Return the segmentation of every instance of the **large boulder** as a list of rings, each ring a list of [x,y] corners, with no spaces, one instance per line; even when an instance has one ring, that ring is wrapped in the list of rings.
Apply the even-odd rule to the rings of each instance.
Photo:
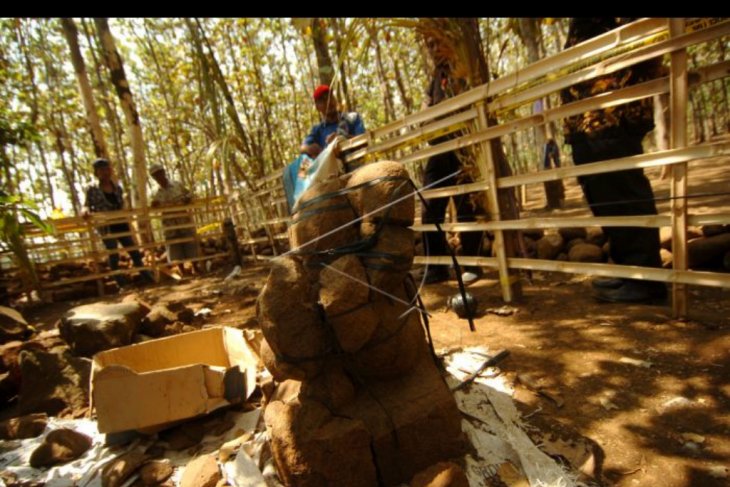
[[[19,361],[21,377],[21,385],[19,397],[19,410],[21,414],[44,412],[50,415],[55,415],[68,408],[78,410],[88,406],[91,360],[75,357],[67,350],[63,352],[52,353],[35,350],[25,350],[20,352]]]
[[[69,345],[74,354],[89,357],[98,352],[131,344],[134,336],[138,331],[145,309],[139,303],[130,302],[126,303],[96,303],[72,308],[63,316],[58,324],[58,328],[62,337]]]

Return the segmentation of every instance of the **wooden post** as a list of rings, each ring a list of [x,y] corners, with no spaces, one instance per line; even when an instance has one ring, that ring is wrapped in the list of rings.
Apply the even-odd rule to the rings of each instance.
[[[243,265],[242,258],[238,242],[234,224],[231,218],[226,218],[223,223],[223,233],[227,243],[231,257],[236,265]]]
[[[85,221],[87,231],[89,235],[90,244],[92,256],[92,270],[94,274],[99,274],[99,255],[97,243],[95,236],[95,228],[92,223],[92,217],[90,215]],[[104,278],[96,279],[99,296],[105,296]]]
[[[498,222],[501,218],[498,196],[497,183],[497,177],[490,142],[479,143],[480,150],[477,157],[477,165],[482,177],[486,180],[488,187],[486,194],[489,212],[492,220]],[[495,230],[494,246],[497,258],[500,284],[504,301],[508,303],[515,299],[508,267],[503,230]],[[485,102],[483,100],[476,103],[478,114],[477,124],[478,130],[485,130],[488,126]]]
[[[671,179],[671,206],[673,270],[678,271],[686,271],[688,266],[687,249],[687,203],[686,199],[687,189],[687,163],[683,162],[672,166]],[[687,118],[686,113],[688,96],[687,57],[686,48],[671,53],[670,94],[670,105],[671,127],[670,144],[672,149],[685,147],[687,143]],[[673,313],[675,317],[685,317],[687,313],[687,296],[685,284],[674,283],[672,290]],[[674,19],[669,19],[670,36],[674,37],[684,34],[685,26],[685,19]]]

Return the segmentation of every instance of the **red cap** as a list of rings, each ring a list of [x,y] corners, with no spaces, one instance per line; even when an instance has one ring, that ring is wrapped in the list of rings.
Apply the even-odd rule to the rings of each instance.
[[[329,85],[327,85],[323,84],[316,87],[314,91],[313,96],[314,100],[316,101],[324,95],[330,92],[330,88]]]

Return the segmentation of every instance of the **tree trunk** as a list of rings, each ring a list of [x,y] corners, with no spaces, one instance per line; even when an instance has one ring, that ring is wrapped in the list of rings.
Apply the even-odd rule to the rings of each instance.
[[[380,45],[376,29],[371,29],[371,38],[375,48],[376,62],[377,71],[380,82],[381,93],[383,97],[386,117],[386,123],[396,118],[391,91],[385,72],[382,60]]]
[[[256,52],[251,58],[251,63],[253,67],[257,97],[263,109],[263,119],[266,130],[269,153],[270,160],[273,168],[275,161],[281,161],[283,158],[275,141],[274,131],[271,124],[272,120],[269,97],[263,85],[263,75],[257,57]],[[243,24],[244,32],[247,37],[251,37],[247,24]]]
[[[409,114],[413,111],[413,103],[412,99],[408,94],[408,92],[405,86],[397,58],[396,57],[392,57],[395,78],[406,113]]]
[[[91,33],[86,19],[81,19],[82,25],[87,42],[89,46],[93,62],[97,85],[107,122],[111,129],[116,157],[113,163],[116,164],[116,173],[121,179],[122,185],[126,188],[131,187],[128,172],[128,166],[126,153],[122,142],[123,128],[117,112],[116,107],[109,99],[107,89],[101,74],[101,64],[98,59],[96,53],[99,47],[95,37]],[[132,205],[130,190],[125,193],[125,202],[128,207]]]
[[[42,163],[47,186],[50,201],[52,208],[56,208],[55,194],[49,169],[48,165],[48,161],[42,144],[40,141],[36,141],[36,147],[39,152]]]
[[[342,40],[345,36],[345,33],[342,24],[343,20],[339,18],[334,18],[330,20],[337,34],[334,36],[335,44],[335,50],[337,58],[337,62],[340,76],[340,80],[344,97],[348,110],[354,111],[355,109],[353,101],[350,96],[348,85],[348,79],[346,73],[346,62],[347,56],[343,49]]]
[[[22,32],[21,23],[17,23],[17,30],[20,46],[24,54],[26,68],[31,86],[31,92],[32,96],[31,103],[31,123],[34,127],[38,127],[39,111],[39,91],[35,79],[35,73],[29,50],[26,44],[26,35]],[[48,169],[48,163],[46,159],[41,140],[36,140],[35,145],[38,150],[43,166],[47,190],[52,207],[55,207],[55,203],[54,190],[51,181]],[[26,149],[30,157],[33,142],[26,141]]]
[[[99,158],[109,159],[109,155],[106,143],[100,123],[87,73],[86,67],[79,47],[78,38],[78,32],[75,24],[71,18],[62,18],[61,22],[63,29],[64,35],[68,44],[72,62],[84,107],[92,141],[94,148],[95,155]]]
[[[171,93],[175,86],[170,77],[167,70],[161,67],[155,48],[155,42],[150,35],[147,24],[147,18],[144,22],[145,37],[142,41],[146,44],[161,83],[159,85],[161,92],[162,92],[166,110],[170,117],[170,131],[172,135],[172,149],[178,162],[183,159],[183,152],[180,144],[179,137],[180,127],[173,100],[178,100],[177,93]]]
[[[53,131],[55,138],[55,145],[56,151],[61,162],[61,169],[68,188],[68,192],[72,203],[74,215],[78,217],[81,206],[75,185],[75,182],[73,172],[68,166],[65,155],[65,146],[63,140],[61,131],[56,127]]]
[[[144,208],[148,207],[146,182],[147,182],[147,172],[145,158],[145,148],[141,123],[125,71],[106,18],[94,18],[100,43],[103,49],[104,59],[110,73],[110,77],[119,99],[129,127],[134,164],[134,176],[136,184],[136,197],[135,202],[136,206]],[[142,234],[146,236],[147,232],[143,230]]]
[[[527,58],[529,65],[540,59],[538,39],[539,39],[539,27],[537,18],[518,18],[515,25],[518,35],[527,51]],[[534,165],[537,169],[541,168],[540,159],[541,150],[545,145],[547,137],[547,130],[544,124],[534,128],[535,144],[538,149],[538,159]],[[544,110],[544,102],[541,98],[533,105],[532,110],[533,114],[539,113]]]
[[[312,40],[317,60],[319,77],[320,83],[330,85],[334,75],[334,70],[333,65],[327,44],[326,33],[326,24],[324,19],[317,18],[313,18],[311,22]]]
[[[293,128],[293,133],[295,133],[296,143],[300,143],[304,138],[304,134],[301,123],[299,111],[299,103],[296,103],[296,95],[298,91],[295,79],[292,74],[289,63],[285,62],[284,64],[289,85],[291,92],[291,96],[294,101],[293,108],[294,113],[292,117],[287,117]],[[283,19],[279,19],[280,38],[280,44],[282,53],[286,56],[287,50],[285,39],[285,28]],[[349,109],[353,110],[354,109],[351,105]]]

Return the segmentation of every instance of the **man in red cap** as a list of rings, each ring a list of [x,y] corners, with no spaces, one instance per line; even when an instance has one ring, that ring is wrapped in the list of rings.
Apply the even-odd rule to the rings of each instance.
[[[283,175],[283,183],[287,199],[287,203],[290,211],[292,210],[297,197],[305,190],[308,183],[308,178],[315,170],[313,161],[336,136],[340,135],[348,138],[365,133],[364,124],[359,114],[355,112],[340,112],[338,102],[328,85],[320,85],[314,91],[313,96],[317,110],[321,115],[322,121],[314,126],[305,139],[300,149],[300,155],[285,168]],[[334,154],[339,158],[339,153],[335,150]]]
[[[328,85],[320,85],[314,90],[313,97],[317,111],[321,114],[322,122],[314,126],[305,139],[301,147],[301,152],[305,153],[311,157],[315,157],[333,140],[336,135],[342,135],[347,138],[365,133],[364,124],[359,114],[355,112],[341,112],[336,98]]]

